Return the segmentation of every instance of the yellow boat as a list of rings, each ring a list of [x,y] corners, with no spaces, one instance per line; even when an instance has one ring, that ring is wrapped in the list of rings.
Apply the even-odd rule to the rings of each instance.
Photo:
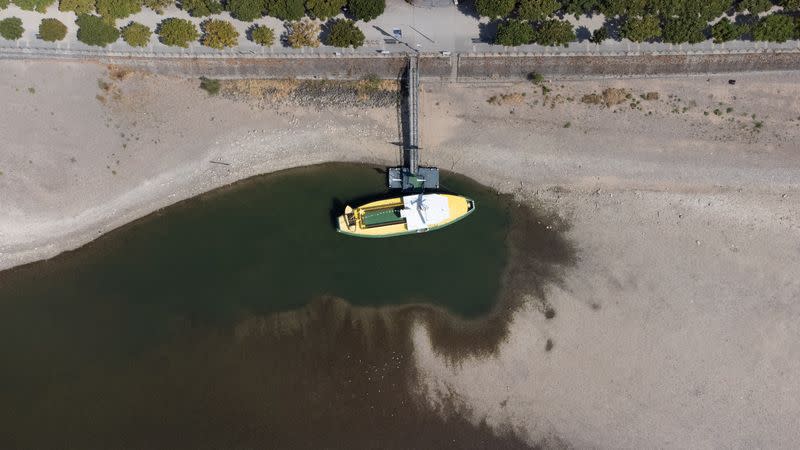
[[[448,194],[431,193],[433,194],[413,194],[375,201],[354,208],[347,206],[343,214],[338,219],[338,231],[353,236],[375,238],[388,237],[427,232],[442,228],[458,221],[475,211],[475,202],[467,197]]]

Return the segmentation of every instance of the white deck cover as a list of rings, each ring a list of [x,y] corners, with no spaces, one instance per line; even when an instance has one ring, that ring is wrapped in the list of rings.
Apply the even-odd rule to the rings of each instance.
[[[433,225],[446,221],[450,216],[449,205],[447,198],[441,195],[435,194],[422,194],[403,196],[404,209],[400,210],[400,215],[406,219],[407,229],[413,231],[426,229]]]

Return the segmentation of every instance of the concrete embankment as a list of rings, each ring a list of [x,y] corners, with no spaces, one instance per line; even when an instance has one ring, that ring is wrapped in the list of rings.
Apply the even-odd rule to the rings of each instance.
[[[534,71],[547,76],[557,76],[565,78],[657,76],[663,75],[800,70],[800,52],[752,52],[748,53],[707,54],[570,55],[482,54],[424,55],[420,58],[420,76],[426,80],[459,81],[492,80],[502,81],[522,79]],[[182,58],[107,56],[90,58],[101,63],[134,67],[163,75],[224,78],[300,78],[357,79],[374,74],[381,78],[397,78],[405,65],[405,57],[396,55],[362,57],[350,56],[310,55],[299,57],[239,58]],[[59,59],[87,59],[83,57],[55,57]],[[20,57],[20,55],[3,55],[7,57]]]

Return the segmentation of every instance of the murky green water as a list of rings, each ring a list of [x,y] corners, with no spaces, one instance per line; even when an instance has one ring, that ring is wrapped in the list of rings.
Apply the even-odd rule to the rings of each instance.
[[[476,317],[489,312],[496,298],[506,258],[507,210],[491,191],[462,177],[444,174],[445,188],[475,198],[478,208],[469,218],[438,232],[387,239],[359,239],[335,233],[332,219],[348,201],[384,192],[384,175],[379,168],[349,165],[326,165],[292,170],[257,178],[178,204],[116,231],[76,251],[0,274],[0,395],[9,419],[27,421],[35,429],[45,411],[61,410],[55,421],[70,417],[63,403],[74,403],[79,411],[83,401],[101,408],[103,401],[69,398],[76,386],[94,379],[99,393],[113,388],[105,385],[104,372],[112,370],[119,377],[127,377],[125,364],[175,339],[176,329],[186,332],[186,324],[206,330],[226,330],[244,318],[300,308],[318,296],[333,295],[356,305],[392,305],[423,302],[440,306],[459,316]]]

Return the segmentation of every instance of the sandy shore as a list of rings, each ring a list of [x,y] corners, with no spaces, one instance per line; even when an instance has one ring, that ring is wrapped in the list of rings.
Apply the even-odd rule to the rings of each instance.
[[[481,182],[558,212],[573,225],[567,235],[578,251],[579,263],[562,275],[564,283],[547,287],[547,300],[558,314],[549,321],[531,306],[514,316],[509,337],[494,356],[451,363],[433,351],[424,326],[413,332],[415,363],[422,376],[419,391],[432,405],[457,398],[476,423],[483,421],[498,430],[512,429],[533,443],[553,438],[577,447],[792,447],[800,435],[795,425],[800,414],[799,328],[800,268],[800,152],[800,73],[630,80],[547,82],[548,93],[531,84],[476,86],[425,85],[422,97],[423,162],[464,173]],[[6,62],[0,77],[0,95],[8,106],[0,112],[0,134],[5,138],[0,164],[0,269],[44,258],[78,246],[111,229],[173,202],[253,174],[324,161],[397,162],[397,122],[394,108],[320,110],[294,106],[259,108],[250,103],[205,95],[194,81],[135,74],[116,76],[100,65]],[[584,104],[582,97],[611,87],[624,90],[617,105]],[[658,92],[658,101],[639,98],[646,92]]]

